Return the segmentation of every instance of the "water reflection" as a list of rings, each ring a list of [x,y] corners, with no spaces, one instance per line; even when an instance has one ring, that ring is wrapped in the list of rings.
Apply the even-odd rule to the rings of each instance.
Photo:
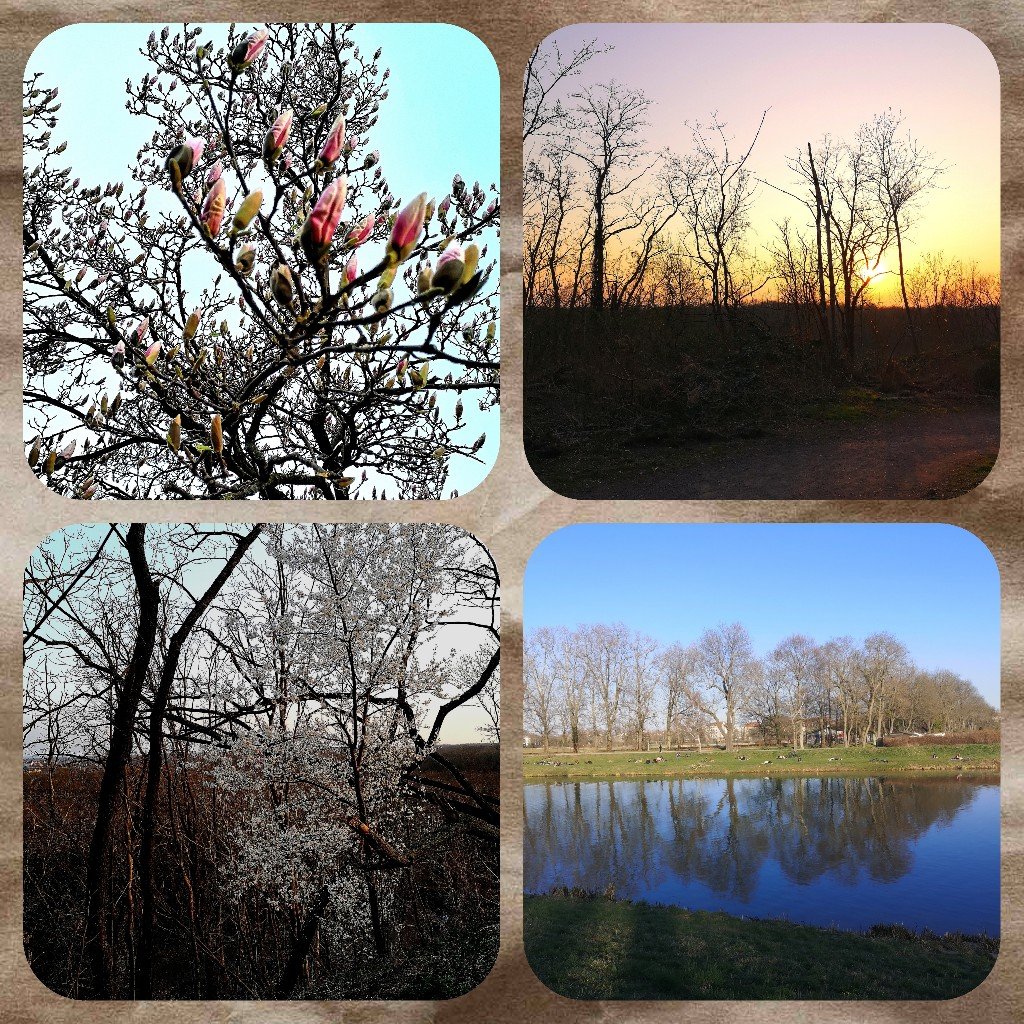
[[[526,788],[525,891],[539,893],[564,884],[601,892],[611,885],[619,896],[755,916],[784,916],[813,923],[862,928],[877,922],[900,922],[914,928],[998,932],[998,786],[995,780],[958,781],[950,778],[871,778],[834,776],[821,778],[738,778],[529,784]]]

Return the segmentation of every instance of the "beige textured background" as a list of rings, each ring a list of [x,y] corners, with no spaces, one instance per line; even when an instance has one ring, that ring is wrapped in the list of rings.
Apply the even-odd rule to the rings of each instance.
[[[3,237],[0,249],[0,490],[5,506],[0,528],[0,858],[0,1021],[179,1022],[416,1022],[645,1022],[695,1021],[931,1022],[1024,1020],[1024,881],[1024,793],[1018,777],[1022,767],[1024,630],[1024,405],[1018,400],[1024,382],[1022,228],[1024,205],[1024,25],[1017,0],[960,4],[945,0],[912,3],[708,0],[547,2],[525,0],[441,5],[411,0],[396,8],[359,0],[290,4],[209,2],[198,4],[87,0],[75,5],[5,0],[0,11],[0,164]],[[484,484],[455,502],[357,503],[344,507],[317,502],[232,505],[231,520],[361,520],[446,521],[469,528],[489,545],[499,563],[503,583],[503,706],[502,945],[497,965],[481,987],[448,1003],[75,1003],[42,987],[27,967],[21,943],[21,575],[27,554],[50,531],[75,521],[216,521],[226,514],[216,503],[72,502],[47,493],[24,468],[20,421],[20,79],[30,50],[51,31],[75,21],[179,21],[186,17],[207,22],[238,20],[450,21],[473,31],[491,48],[502,74],[502,184],[505,223],[502,241],[503,387],[502,440],[498,463]],[[1003,949],[993,974],[980,988],[956,1001],[940,1003],[582,1003],[557,997],[536,981],[523,957],[521,933],[521,621],[523,569],[532,549],[548,532],[575,521],[944,521],[968,528],[988,544],[1001,569],[1003,601]],[[586,21],[868,21],[951,22],[975,32],[995,55],[1003,79],[1003,386],[1002,451],[993,473],[977,491],[951,502],[576,502],[554,495],[535,479],[522,452],[520,233],[521,82],[527,56],[543,37],[560,26]]]

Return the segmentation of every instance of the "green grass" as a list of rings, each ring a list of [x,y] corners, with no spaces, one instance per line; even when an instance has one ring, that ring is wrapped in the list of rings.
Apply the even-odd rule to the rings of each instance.
[[[524,752],[524,776],[526,780],[548,778],[696,776],[827,774],[835,773],[886,774],[908,771],[998,772],[1000,764],[1000,744],[966,744],[943,746],[865,747],[809,749],[795,753],[786,748],[742,748],[732,752],[705,750],[702,754],[692,751],[655,753],[622,751],[617,752],[547,753]],[[654,761],[660,755],[663,759],[659,764]]]
[[[845,932],[777,921],[758,920],[599,897],[554,895],[524,897],[524,935],[527,958],[541,981],[558,994],[577,999],[945,999],[962,995],[980,984],[992,969],[998,952],[998,940],[983,936],[915,934],[904,929],[877,927],[866,933]]]

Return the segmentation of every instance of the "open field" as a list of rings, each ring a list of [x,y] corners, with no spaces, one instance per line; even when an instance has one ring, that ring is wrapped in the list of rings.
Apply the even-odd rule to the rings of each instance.
[[[524,937],[527,956],[537,976],[557,994],[579,999],[944,999],[959,996],[978,986],[993,968],[998,952],[998,940],[985,936],[915,934],[899,927],[879,926],[865,933],[845,932],[778,921],[757,920],[595,896],[565,893],[524,897]]]
[[[863,773],[888,774],[901,771],[998,772],[1000,767],[1000,745],[994,743],[936,746],[864,747],[809,749],[795,752],[788,748],[742,748],[730,753],[721,750],[650,752],[622,751],[611,752],[547,753],[524,752],[524,776],[526,780],[549,778],[582,778],[684,776],[724,776],[733,775]]]

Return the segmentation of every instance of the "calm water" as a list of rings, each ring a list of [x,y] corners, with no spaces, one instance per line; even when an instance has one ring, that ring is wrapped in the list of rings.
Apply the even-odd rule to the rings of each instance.
[[[558,885],[602,891],[611,884],[617,896],[704,910],[721,910],[738,916],[785,917],[794,921],[860,930],[876,923],[899,923],[913,929],[999,933],[999,789],[997,780],[831,777],[815,778],[662,779],[655,781],[607,781],[527,784],[525,791],[526,812],[524,882],[526,893],[545,892]]]

